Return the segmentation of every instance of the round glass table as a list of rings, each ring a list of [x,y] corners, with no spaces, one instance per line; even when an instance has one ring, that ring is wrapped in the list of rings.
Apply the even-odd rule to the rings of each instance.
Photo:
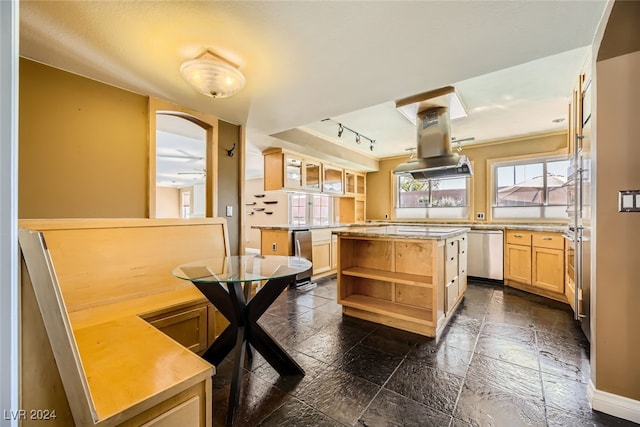
[[[260,317],[283,291],[294,281],[296,275],[311,268],[311,262],[301,257],[277,256],[245,255],[206,259],[187,263],[174,268],[173,275],[179,278],[191,281],[222,314],[229,321],[229,325],[203,354],[203,358],[217,366],[233,350],[233,370],[226,424],[232,424],[236,408],[239,401],[239,387],[246,349],[254,348],[273,366],[280,375],[304,375],[304,371],[278,343],[257,322]],[[256,284],[254,294],[251,288]]]

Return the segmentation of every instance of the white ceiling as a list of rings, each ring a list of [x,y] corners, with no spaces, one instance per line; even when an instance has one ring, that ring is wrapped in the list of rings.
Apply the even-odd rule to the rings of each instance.
[[[606,5],[606,0],[559,1],[510,0],[506,1],[196,1],[146,2],[21,1],[21,56],[146,95],[150,95],[217,116],[229,122],[246,125],[248,145],[247,175],[260,174],[260,151],[269,146],[302,149],[294,143],[270,136],[298,128],[297,136],[309,134],[304,150],[312,154],[325,154],[329,160],[354,166],[358,157],[343,149],[345,145],[377,158],[400,153],[413,145],[415,134],[409,122],[395,111],[393,100],[454,84],[470,116],[452,122],[452,134],[459,139],[474,137],[477,142],[564,128],[550,120],[566,116],[566,102]],[[235,62],[246,76],[247,86],[238,94],[228,99],[213,99],[197,93],[179,75],[180,64],[207,48]],[[373,152],[366,143],[356,146],[346,133],[339,140],[335,123],[320,121],[326,117],[339,121],[376,141]]]

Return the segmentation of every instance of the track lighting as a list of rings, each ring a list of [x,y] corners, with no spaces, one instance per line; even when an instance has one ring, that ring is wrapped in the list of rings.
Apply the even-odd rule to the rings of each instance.
[[[344,130],[347,130],[355,135],[355,140],[356,144],[361,144],[362,139],[368,140],[370,145],[369,144],[370,151],[373,151],[374,145],[376,141],[370,138],[365,136],[358,132],[348,127],[341,123],[337,122],[338,126],[338,131],[337,133],[338,137],[342,137]],[[333,119],[327,118],[321,121],[333,121]]]

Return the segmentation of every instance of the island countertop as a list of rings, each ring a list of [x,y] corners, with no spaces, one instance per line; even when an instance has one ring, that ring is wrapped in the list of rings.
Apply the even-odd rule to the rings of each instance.
[[[387,238],[406,238],[424,240],[442,240],[457,236],[468,232],[471,229],[467,227],[437,227],[406,225],[391,225],[387,226],[351,227],[347,229],[332,231],[335,235],[347,237]]]

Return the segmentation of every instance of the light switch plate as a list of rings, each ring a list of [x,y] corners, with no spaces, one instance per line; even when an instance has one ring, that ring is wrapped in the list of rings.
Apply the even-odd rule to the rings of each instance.
[[[619,191],[619,212],[640,212],[640,190],[625,190],[623,191]]]
[[[227,205],[226,208],[226,216],[228,217],[232,217],[233,215],[233,206],[229,205]]]

